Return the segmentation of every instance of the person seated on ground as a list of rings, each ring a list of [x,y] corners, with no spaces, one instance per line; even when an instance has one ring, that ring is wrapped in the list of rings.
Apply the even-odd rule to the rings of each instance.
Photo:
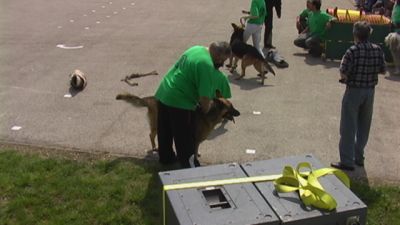
[[[306,9],[303,10],[297,18],[296,21],[296,26],[299,34],[303,32],[307,27],[307,26],[309,15],[311,12],[311,0],[307,0],[306,3]]]
[[[294,44],[299,47],[306,49],[308,49],[310,54],[315,57],[320,57],[323,50],[321,46],[321,42],[325,39],[325,34],[327,29],[331,28],[331,21],[335,19],[335,18],[325,12],[320,11],[321,5],[321,0],[311,0],[310,8],[311,12],[308,19],[308,27],[300,33],[298,37],[294,40]]]

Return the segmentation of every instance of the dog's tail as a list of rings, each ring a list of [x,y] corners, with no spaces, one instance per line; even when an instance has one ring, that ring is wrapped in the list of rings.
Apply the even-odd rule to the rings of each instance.
[[[123,100],[127,102],[132,104],[133,106],[140,107],[148,107],[149,105],[149,101],[155,101],[155,98],[152,96],[141,98],[132,94],[128,93],[121,93],[116,96],[116,100]]]

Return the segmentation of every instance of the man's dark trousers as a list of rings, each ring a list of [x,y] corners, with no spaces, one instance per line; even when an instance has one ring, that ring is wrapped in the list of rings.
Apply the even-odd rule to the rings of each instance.
[[[195,128],[196,130],[195,118],[196,114],[195,111],[181,109],[165,105],[159,101],[158,104],[158,130],[157,134],[159,150],[159,161],[164,164],[173,163],[177,158],[183,168],[190,168],[189,158],[195,153]],[[173,149],[173,142],[174,142],[177,154],[176,157]]]

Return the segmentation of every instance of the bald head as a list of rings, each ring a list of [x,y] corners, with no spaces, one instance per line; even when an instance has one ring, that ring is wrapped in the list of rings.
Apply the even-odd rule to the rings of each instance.
[[[210,54],[214,64],[214,67],[217,69],[222,66],[225,60],[230,57],[231,53],[231,49],[229,43],[223,41],[221,42],[214,42],[210,44],[209,49]]]

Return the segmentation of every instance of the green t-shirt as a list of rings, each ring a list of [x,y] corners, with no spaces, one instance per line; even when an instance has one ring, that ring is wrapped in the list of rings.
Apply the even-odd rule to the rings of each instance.
[[[310,14],[312,11],[308,9],[304,9],[299,16],[302,18],[308,18]]]
[[[397,27],[399,27],[394,30],[398,32],[400,31],[400,5],[396,4],[394,8],[393,7],[392,15],[391,19],[393,24]]]
[[[250,15],[252,16],[256,16],[259,18],[255,19],[250,19],[249,18],[248,23],[254,24],[258,24],[259,25],[264,23],[266,15],[266,8],[265,1],[263,0],[252,0],[250,10]]]
[[[214,84],[214,90],[219,90],[222,96],[227,99],[232,97],[231,95],[231,91],[228,78],[227,77],[224,73],[218,70],[215,70],[215,76],[216,78]],[[217,97],[216,96],[214,91],[214,93],[213,98]]]
[[[316,36],[322,39],[325,39],[326,24],[333,18],[332,16],[324,12],[318,11],[316,12],[311,12],[309,15],[308,24],[310,33],[312,36]]]
[[[161,82],[156,92],[155,97],[164,104],[173,107],[189,110],[194,110],[198,102],[200,97],[207,97],[211,99],[215,96],[215,85],[219,80],[218,76],[215,76],[216,70],[208,50],[203,46],[194,46],[185,51],[179,59],[169,70]]]

